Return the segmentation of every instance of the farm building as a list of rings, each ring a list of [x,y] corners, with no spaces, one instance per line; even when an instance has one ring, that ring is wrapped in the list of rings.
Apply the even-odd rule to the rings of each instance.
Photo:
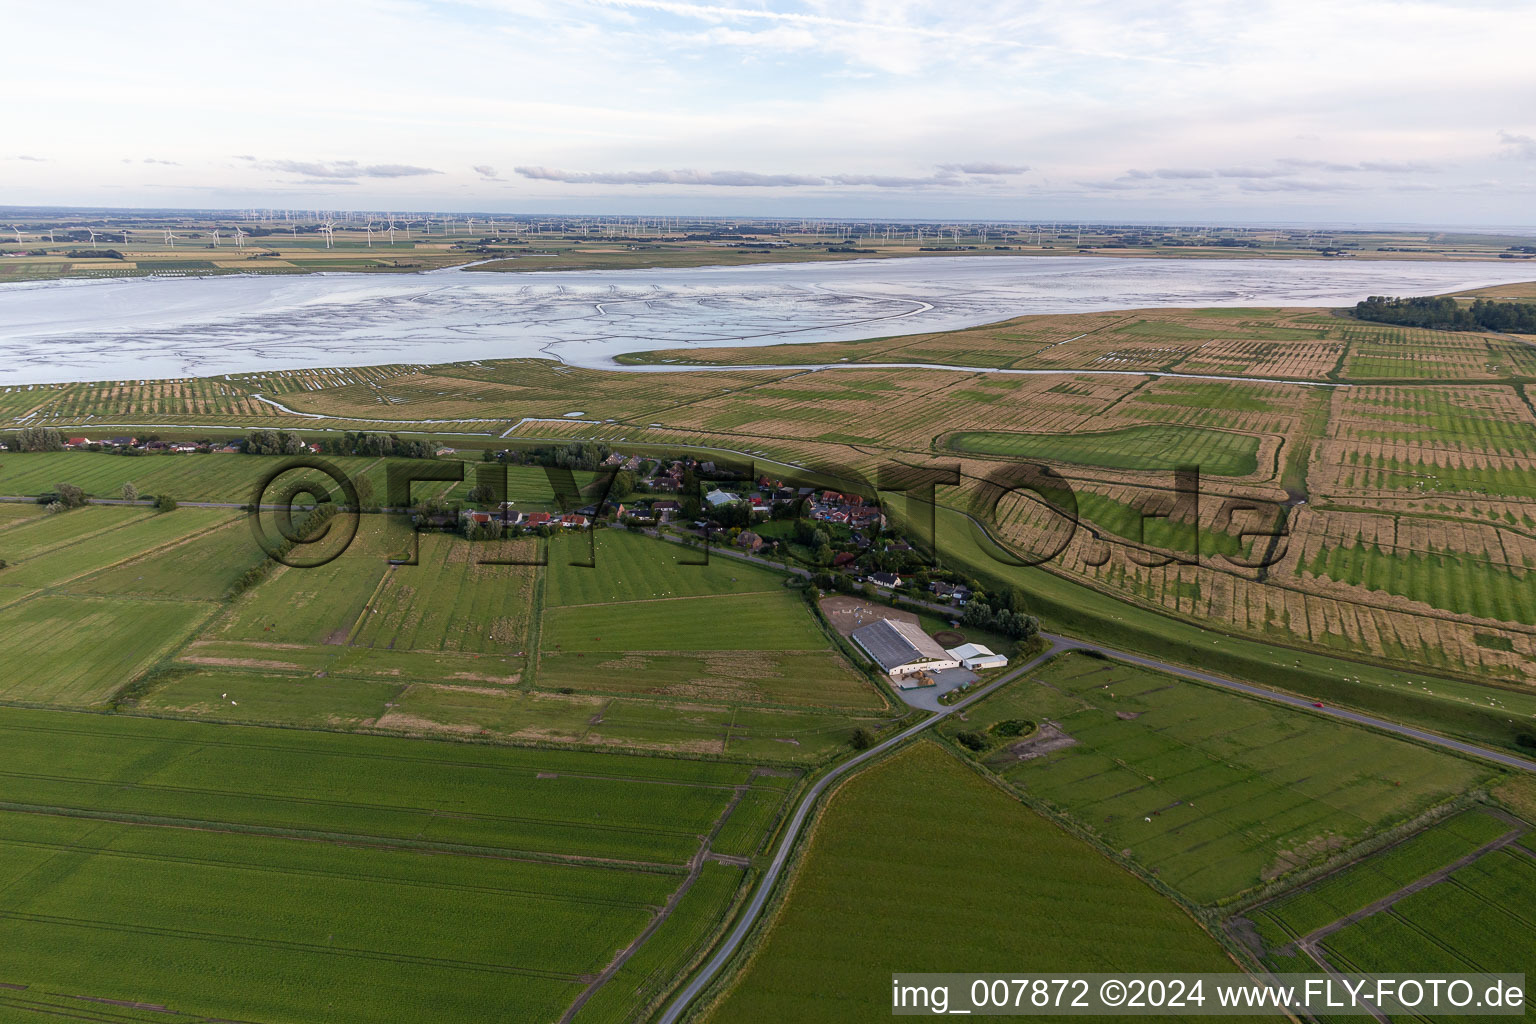
[[[959,667],[959,662],[915,624],[887,619],[883,619],[853,631],[849,637],[862,649],[889,675],[894,677],[927,670],[939,670]]]
[[[968,643],[959,647],[947,650],[949,656],[958,660],[961,666],[971,671],[1006,667],[1009,661],[1005,656],[994,653],[984,645]]]

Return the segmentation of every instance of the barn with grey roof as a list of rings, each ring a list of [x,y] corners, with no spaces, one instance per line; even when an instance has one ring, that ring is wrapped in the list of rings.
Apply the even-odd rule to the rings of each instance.
[[[891,619],[882,619],[852,632],[849,637],[877,664],[890,676],[895,677],[928,670],[934,671],[959,667],[959,662],[915,624]]]

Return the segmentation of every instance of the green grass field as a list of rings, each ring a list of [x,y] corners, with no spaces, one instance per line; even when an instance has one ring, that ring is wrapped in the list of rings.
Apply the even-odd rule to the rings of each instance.
[[[124,483],[133,483],[142,496],[167,494],[181,501],[212,501],[242,503],[249,502],[259,481],[286,461],[283,457],[266,457],[235,454],[196,454],[125,456],[85,451],[0,453],[0,495],[31,496],[53,490],[60,481],[77,485],[96,498],[119,499]],[[323,456],[324,460],[349,475],[368,477],[377,501],[382,501],[385,491],[381,459]]]
[[[943,443],[950,450],[967,454],[1025,459],[1044,459],[1109,469],[1165,471],[1188,465],[1198,466],[1202,473],[1220,476],[1247,476],[1257,471],[1258,438],[1248,433],[1181,426],[1149,425],[1129,427],[1110,431],[1063,434],[1037,434],[990,431],[964,431],[948,436]]]
[[[216,541],[204,536],[208,531],[225,526],[238,516],[230,510],[185,508],[161,514],[140,508],[99,508],[105,515],[93,515],[99,510],[89,507],[48,516],[45,520],[9,531],[0,542],[0,555],[9,565],[0,571],[0,588],[11,595],[68,585],[84,584],[84,578],[139,559],[150,552],[184,550],[190,546],[215,549],[235,561],[241,572],[261,553],[248,533],[237,540],[227,527]],[[230,563],[191,567],[184,590],[165,595],[187,599],[221,597],[232,579]],[[138,574],[165,579],[165,572],[151,565]],[[118,592],[109,581],[105,593]]]
[[[422,535],[417,565],[390,565],[377,593],[373,595],[354,638],[357,645],[395,650],[441,650],[486,653],[521,653],[526,646],[532,613],[535,570],[528,566],[478,564],[488,559],[531,559],[536,556],[532,539],[513,545],[473,545],[449,534]]]
[[[983,757],[988,766],[1028,797],[1042,800],[1197,904],[1220,904],[1327,857],[1495,777],[1492,769],[1312,715],[1115,662],[1066,654],[969,712],[965,723],[947,722],[940,728],[949,735],[1013,718],[1048,724],[1035,740],[1059,731],[1059,746],[1045,750],[998,741]]]
[[[872,684],[852,669],[841,655],[831,651],[801,652],[755,651],[743,652],[652,653],[648,652],[573,652],[542,655],[539,668],[540,686],[553,689],[567,687],[591,692],[651,694],[682,698],[817,707],[883,708],[886,703]]]
[[[935,745],[923,741],[854,776],[831,795],[777,913],[741,972],[702,1019],[713,1022],[789,1020],[800,1022],[884,1021],[890,1018],[890,975],[897,971],[1035,971],[1236,970],[1219,945],[1190,918],[1136,879],[990,785]]]
[[[266,556],[241,517],[218,510],[180,509],[168,514],[167,528],[179,521],[183,530],[192,527],[202,530],[184,541],[176,539],[147,554],[72,581],[65,586],[69,592],[180,600],[219,600],[225,598],[242,575],[262,561]],[[216,524],[212,530],[202,526],[202,518]],[[113,535],[109,540],[115,545],[122,535]]]
[[[746,766],[592,754],[513,750],[0,708],[0,737],[7,751],[8,800],[0,814],[0,942],[8,949],[5,979],[33,1005],[68,1005],[68,997],[148,1003],[196,1016],[276,1021],[480,1021],[488,1005],[516,1007],[519,1019],[552,1020],[653,916],[683,880],[682,865],[749,775]],[[620,1020],[712,930],[740,880],[741,869],[711,864],[602,1005]],[[10,1013],[22,997],[13,987],[0,1011]]]
[[[1511,824],[1482,809],[1461,812],[1313,884],[1262,905],[1258,912],[1292,938],[1304,936],[1389,895],[1507,833]]]
[[[8,666],[0,677],[0,700],[78,706],[101,704],[184,641],[216,612],[215,606],[198,601],[139,601],[58,595],[39,597],[0,610],[0,662]]]
[[[782,589],[782,573],[726,557],[712,557],[707,565],[686,564],[703,558],[702,552],[619,530],[596,530],[590,543],[586,536],[562,537],[550,544],[548,576],[543,599],[547,608],[659,599],[724,595]],[[593,566],[571,565],[591,559]]]
[[[1315,970],[1317,963],[1298,940],[1306,939],[1329,964],[1341,970],[1367,972],[1459,971],[1520,972],[1536,957],[1536,857],[1509,837],[1528,843],[1530,825],[1482,808],[1460,813],[1316,883],[1259,906],[1247,916],[1250,933],[1266,963],[1278,970]],[[1419,883],[1418,891],[1405,892],[1410,883]]]
[[[768,591],[707,597],[662,599],[551,608],[545,614],[541,644],[549,651],[577,650],[591,657],[605,651],[810,651],[828,648],[828,641],[818,628],[800,593],[781,588]]]

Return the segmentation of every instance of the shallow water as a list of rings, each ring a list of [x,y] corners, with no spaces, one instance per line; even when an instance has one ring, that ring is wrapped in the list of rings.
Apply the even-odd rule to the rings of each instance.
[[[852,340],[978,325],[1021,315],[1134,308],[1350,304],[1370,294],[1421,294],[1530,279],[1530,266],[1488,263],[1124,259],[1099,257],[944,257],[740,267],[512,274],[460,271],[394,276],[346,274],[125,279],[0,285],[0,385],[195,376],[267,370],[543,356],[587,367],[615,368],[614,355],[646,349]]]

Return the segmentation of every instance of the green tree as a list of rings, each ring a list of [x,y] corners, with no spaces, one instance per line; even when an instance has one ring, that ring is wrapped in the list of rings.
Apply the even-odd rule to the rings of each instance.
[[[122,489],[122,500],[130,502],[137,501],[139,497],[139,492],[136,486],[131,482],[124,482]]]
[[[47,451],[60,451],[65,449],[65,440],[57,429],[49,427],[28,427],[22,429],[16,437],[19,450],[28,452]]]
[[[82,488],[68,483],[58,483],[55,488],[57,496],[57,501],[67,509],[82,507],[90,502]]]
[[[161,494],[156,497],[154,507],[157,512],[167,512],[175,510],[178,506],[178,502],[172,497],[165,494]]]

